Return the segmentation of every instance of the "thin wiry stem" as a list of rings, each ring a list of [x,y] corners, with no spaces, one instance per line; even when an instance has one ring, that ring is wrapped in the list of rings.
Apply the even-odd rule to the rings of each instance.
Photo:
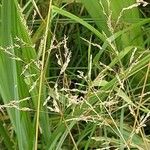
[[[39,87],[38,100],[37,109],[36,124],[35,142],[34,149],[37,150],[38,146],[38,131],[39,125],[40,109],[41,100],[42,88],[44,76],[44,68],[45,64],[44,66],[45,58],[46,48],[48,33],[50,21],[51,13],[52,0],[50,0],[49,4],[49,8],[47,21],[45,33],[44,39],[43,52],[42,59],[42,63],[40,77]]]

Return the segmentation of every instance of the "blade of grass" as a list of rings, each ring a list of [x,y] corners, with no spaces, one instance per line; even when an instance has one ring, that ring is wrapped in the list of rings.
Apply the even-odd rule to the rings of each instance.
[[[100,38],[103,42],[106,40],[105,36],[102,35],[104,34],[102,34],[96,29],[92,26],[82,19],[76,16],[71,13],[59,8],[55,6],[52,6],[53,11],[58,13],[71,19],[81,24],[87,28]]]
[[[2,72],[0,80],[0,92],[3,98],[4,104],[8,103],[12,101],[18,101],[23,98],[29,97],[28,93],[28,89],[24,82],[24,77],[20,76],[22,71],[22,63],[17,61],[9,56],[8,52],[24,61],[26,63],[30,63],[31,59],[35,59],[36,54],[34,49],[32,48],[32,44],[28,33],[24,23],[23,23],[20,12],[18,8],[18,2],[15,0],[11,1],[2,1],[2,12],[1,17],[2,21],[1,26],[1,32],[3,37],[0,42],[2,49],[1,47],[0,60],[0,67],[2,71]],[[19,110],[12,108],[8,109],[7,110],[14,128],[17,135],[16,141],[19,147],[19,149],[31,149],[33,146],[33,125],[32,127],[31,121],[27,112],[23,112]],[[19,40],[23,40],[30,47],[19,47],[19,52],[17,48],[13,47],[16,43],[15,37],[16,39],[16,36]],[[20,108],[21,106],[25,106],[26,104],[22,105],[18,104],[17,107]],[[32,74],[37,69],[33,69],[34,67],[32,69]],[[5,53],[4,50],[8,50]],[[4,49],[3,51],[1,50]],[[31,72],[31,67],[30,70]],[[11,72],[12,74],[9,73]]]

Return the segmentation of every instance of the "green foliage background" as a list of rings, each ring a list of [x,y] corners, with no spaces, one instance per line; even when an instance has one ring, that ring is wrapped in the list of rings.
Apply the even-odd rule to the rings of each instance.
[[[149,118],[150,76],[149,72],[150,66],[150,18],[149,3],[145,1],[125,0],[75,0],[77,1],[61,0],[0,0],[0,97],[0,109],[1,113],[0,118],[0,149],[9,149],[30,150],[34,149],[49,150],[78,150],[82,149],[86,150],[93,149],[139,149],[148,150],[150,146]]]

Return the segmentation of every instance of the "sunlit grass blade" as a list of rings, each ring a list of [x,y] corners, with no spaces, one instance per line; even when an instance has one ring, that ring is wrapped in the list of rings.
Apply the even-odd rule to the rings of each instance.
[[[123,2],[123,3],[119,0],[115,1],[111,1],[107,0],[108,1],[96,0],[94,2],[94,6],[93,3],[93,2],[89,0],[82,0],[83,5],[84,5],[91,16],[100,30],[104,31],[104,32],[108,37],[113,34],[117,31],[123,29],[124,29],[129,26],[126,24],[130,24],[133,21],[137,22],[141,19],[140,18],[137,6],[135,0],[131,0]],[[143,44],[143,40],[141,36],[142,30],[138,27],[127,33],[122,35],[121,42],[117,41],[118,42],[117,45],[118,46],[122,45],[121,49],[132,44],[135,44],[137,46],[142,46]],[[103,21],[98,21],[102,18]],[[91,5],[93,6],[92,9],[91,10]]]
[[[1,36],[3,37],[0,42],[1,46],[0,63],[1,72],[2,70],[0,81],[0,92],[2,96],[3,100],[5,104],[10,103],[13,101],[19,102],[20,100],[29,96],[27,86],[25,85],[23,76],[21,76],[22,70],[21,66],[23,67],[20,61],[16,60],[15,61],[15,57],[19,58],[25,62],[26,63],[30,63],[31,59],[35,59],[36,54],[34,49],[32,47],[30,39],[24,24],[23,24],[20,12],[17,5],[17,1],[10,1],[4,0],[3,2],[2,0],[1,28]],[[17,135],[16,141],[18,145],[19,149],[31,149],[33,145],[33,126],[29,117],[29,113],[18,110],[16,109],[21,109],[21,106],[28,107],[25,103],[22,105],[18,103],[16,106],[18,108],[7,108],[7,110],[14,128]],[[21,45],[20,44],[18,50],[15,46],[16,42],[17,42],[16,38],[21,41],[21,40],[26,43],[25,44],[29,45],[29,47],[21,47]]]

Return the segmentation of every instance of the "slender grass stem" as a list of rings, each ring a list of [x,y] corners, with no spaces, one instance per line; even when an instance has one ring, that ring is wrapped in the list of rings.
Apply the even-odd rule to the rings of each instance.
[[[50,22],[51,14],[51,10],[52,0],[50,0],[49,4],[49,8],[47,21],[45,33],[44,40],[44,42],[42,54],[42,63],[40,76],[39,87],[38,99],[37,108],[36,123],[36,131],[35,140],[35,144],[34,149],[37,150],[38,146],[38,130],[39,126],[40,110],[41,100],[42,88],[44,76],[44,72],[45,60],[46,47],[47,41],[48,33]]]

